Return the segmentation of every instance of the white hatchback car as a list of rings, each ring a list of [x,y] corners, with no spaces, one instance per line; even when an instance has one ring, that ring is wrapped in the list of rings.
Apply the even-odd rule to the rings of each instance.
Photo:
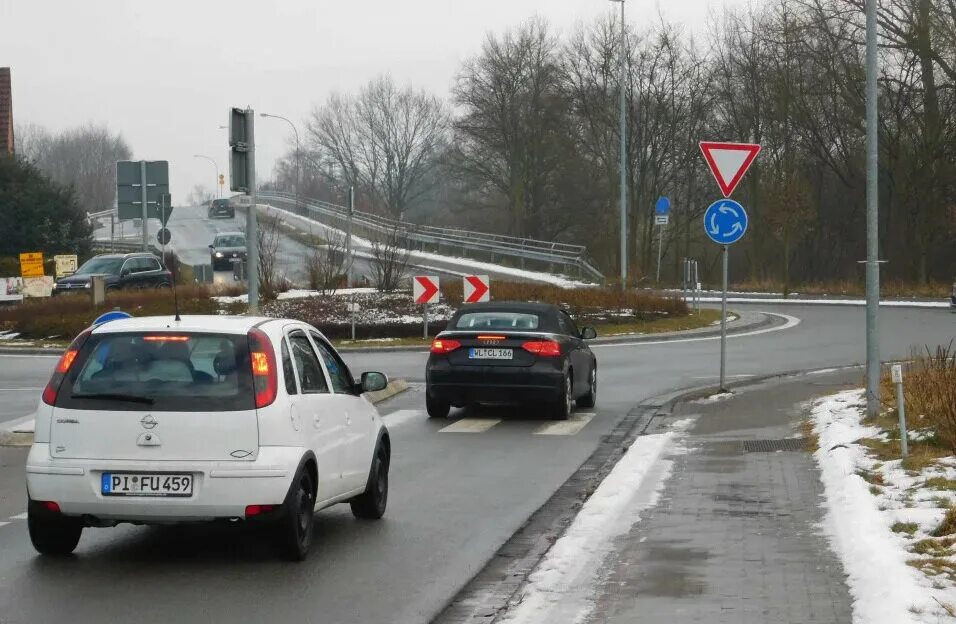
[[[224,519],[269,522],[283,554],[294,561],[304,559],[311,545],[314,511],[346,500],[357,518],[379,519],[387,504],[390,438],[376,408],[362,393],[385,389],[388,381],[382,373],[364,373],[357,384],[342,359],[319,331],[299,321],[247,317],[195,316],[176,321],[167,316],[112,321],[81,333],[59,360],[37,410],[35,441],[27,459],[28,523],[32,543],[41,554],[68,554],[76,548],[84,527],[114,526],[119,523],[158,524]]]

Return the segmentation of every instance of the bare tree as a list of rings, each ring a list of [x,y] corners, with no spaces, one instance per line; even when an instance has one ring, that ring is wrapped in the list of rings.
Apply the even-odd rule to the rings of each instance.
[[[396,290],[406,276],[410,254],[405,237],[404,232],[399,229],[395,229],[388,232],[377,234],[372,243],[372,253],[371,266],[375,281],[375,285],[380,291],[389,292]]]
[[[280,275],[278,264],[278,253],[281,236],[281,228],[282,222],[279,217],[271,217],[260,216],[257,232],[258,244],[258,258],[259,292],[264,299],[275,299],[279,293],[288,290],[288,284],[284,277]]]
[[[310,288],[324,294],[334,294],[342,282],[349,267],[344,234],[333,230],[328,230],[324,241],[320,242],[312,235],[313,242],[310,253],[306,258],[306,267]]]
[[[85,212],[97,212],[113,207],[115,196],[115,167],[117,161],[131,159],[132,151],[121,135],[112,133],[106,125],[89,124],[54,134],[39,126],[33,125],[17,128],[21,155],[31,161],[42,171],[61,184],[73,187],[79,204]]]
[[[340,168],[347,184],[365,189],[384,210],[399,219],[429,190],[434,177],[429,175],[436,167],[446,141],[448,117],[444,104],[437,98],[419,90],[397,87],[389,76],[384,76],[368,83],[356,96],[332,95],[324,106],[315,108],[308,126],[308,140],[313,150],[322,152]]]

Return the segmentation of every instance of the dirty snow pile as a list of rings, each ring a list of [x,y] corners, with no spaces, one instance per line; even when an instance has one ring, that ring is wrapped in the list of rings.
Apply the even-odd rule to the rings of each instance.
[[[864,422],[865,405],[863,390],[851,390],[815,401],[811,414],[814,431],[819,438],[819,448],[814,454],[825,490],[825,512],[823,529],[833,549],[842,560],[853,603],[853,621],[858,624],[923,624],[951,621],[956,603],[956,560],[948,561],[956,536],[934,539],[933,534],[945,515],[945,508],[953,503],[953,492],[926,487],[926,478],[956,479],[956,464],[949,458],[941,460],[920,473],[904,470],[899,460],[881,462],[868,454],[868,448],[859,442],[862,438],[885,442],[888,438],[884,430]]]
[[[681,449],[675,448],[674,431],[668,433],[638,437],[594,493],[589,497],[566,532],[552,547],[530,576],[527,584],[503,620],[508,624],[521,624],[580,621],[593,609],[593,592],[602,563],[613,547],[614,538],[625,534],[638,522],[643,511],[656,505],[673,462],[665,457]]]

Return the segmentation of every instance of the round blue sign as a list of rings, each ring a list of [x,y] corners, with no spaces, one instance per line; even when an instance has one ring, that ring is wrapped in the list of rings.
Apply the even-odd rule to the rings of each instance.
[[[723,199],[712,204],[706,211],[704,217],[704,229],[708,237],[715,242],[722,245],[728,245],[739,241],[744,235],[748,226],[748,216],[742,205],[735,201],[727,199]]]
[[[111,321],[132,318],[132,316],[125,312],[115,310],[103,314],[96,319],[93,323],[94,327]]]
[[[669,214],[671,203],[668,197],[663,196],[658,199],[656,203],[655,210],[656,214],[660,215],[664,215]]]

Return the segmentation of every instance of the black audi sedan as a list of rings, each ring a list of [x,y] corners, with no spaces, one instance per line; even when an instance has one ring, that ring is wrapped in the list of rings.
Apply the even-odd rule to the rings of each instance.
[[[503,303],[468,304],[455,313],[445,330],[433,340],[426,368],[426,409],[431,418],[446,418],[452,406],[461,407],[472,404],[526,404],[540,406],[554,419],[570,418],[575,401],[579,407],[594,407],[597,395],[597,361],[586,341],[596,337],[596,331],[588,326],[580,330],[567,312],[554,305],[534,303]]]

